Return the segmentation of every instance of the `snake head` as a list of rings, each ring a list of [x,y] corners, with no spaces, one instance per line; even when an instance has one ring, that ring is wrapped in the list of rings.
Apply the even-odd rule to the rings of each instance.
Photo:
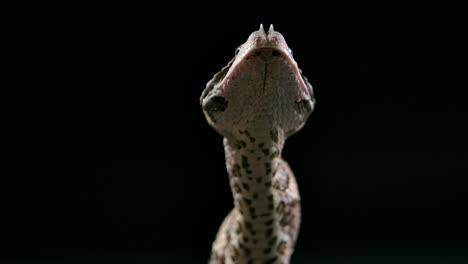
[[[314,108],[315,102],[313,96],[312,86],[302,74],[282,34],[274,30],[272,24],[267,33],[260,24],[260,29],[252,33],[244,44],[240,45],[236,50],[234,58],[219,72],[208,83],[200,99],[203,111],[210,125],[224,136],[231,136],[246,129],[269,132],[273,129],[281,131],[287,136],[292,134],[301,129]]]

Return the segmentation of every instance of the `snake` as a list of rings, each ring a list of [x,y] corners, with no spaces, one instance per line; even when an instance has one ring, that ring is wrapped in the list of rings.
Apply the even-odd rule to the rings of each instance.
[[[266,33],[261,23],[260,28],[250,34],[246,42],[236,48],[234,57],[208,82],[200,97],[201,107],[208,124],[223,137],[226,166],[233,198],[234,207],[222,222],[213,242],[209,259],[209,264],[262,264],[275,263],[288,264],[295,247],[301,223],[301,214],[300,195],[295,177],[289,165],[282,157],[282,152],[286,139],[304,127],[305,123],[315,107],[315,100],[312,86],[299,68],[282,34],[275,30],[272,24]]]

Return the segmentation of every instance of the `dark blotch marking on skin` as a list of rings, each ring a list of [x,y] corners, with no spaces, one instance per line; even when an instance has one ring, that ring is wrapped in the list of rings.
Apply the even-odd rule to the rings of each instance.
[[[257,183],[261,183],[263,179],[262,177],[257,177],[256,180]]]
[[[225,255],[221,256],[220,256],[216,254],[214,255],[214,259],[216,259],[220,261],[220,263],[225,263],[226,259],[226,256]]]
[[[249,131],[246,130],[244,131],[239,130],[239,131],[240,134],[244,134],[248,137],[251,142],[255,142],[256,140],[256,138],[252,137],[249,132]]]
[[[254,180],[253,179],[253,177],[249,176],[246,178],[250,181]]]
[[[240,215],[244,215],[245,213],[243,209],[241,208],[243,207],[239,208],[239,213]]]
[[[246,229],[251,230],[252,230],[252,224],[250,222],[246,221],[245,220],[245,225]]]
[[[253,192],[252,198],[256,200],[257,198],[258,200],[258,196],[259,196],[257,192],[255,192],[254,194]]]
[[[262,149],[262,151],[266,157],[267,156],[269,155],[269,149]]]
[[[251,216],[254,218],[256,218],[255,213],[255,208],[253,207],[249,207],[249,211]]]
[[[264,222],[266,223],[263,223],[267,226],[269,226],[273,224],[274,220],[275,219],[271,219]]]
[[[251,148],[250,153],[254,153],[255,151],[256,150],[252,149]]]
[[[223,97],[221,96],[212,96],[203,106],[203,108],[208,115],[214,120],[213,117],[214,113],[219,112],[223,112],[227,109],[228,105],[228,101]]]
[[[239,183],[235,183],[233,186],[233,189],[235,193],[241,193],[241,190],[239,185],[237,184]]]
[[[247,169],[251,166],[250,165],[248,162],[248,157],[243,155],[241,157],[242,168]]]
[[[243,237],[243,241],[247,243],[248,243],[250,239],[248,237],[244,236]]]
[[[245,170],[247,174],[252,174],[252,170],[248,169]],[[248,178],[253,179],[251,177]]]
[[[253,228],[251,223],[247,221],[245,221],[245,226],[248,231],[253,235],[257,234],[256,233],[256,232]]]
[[[279,152],[277,151],[273,151],[270,156],[270,159],[273,159],[279,156]]]
[[[242,206],[240,209],[239,207],[239,213],[242,215],[246,215],[246,213],[244,209],[243,208]]]
[[[266,161],[265,166],[266,174],[270,174],[271,172],[271,163],[267,162]]]
[[[241,176],[240,171],[240,165],[238,164],[234,164],[232,167],[232,172],[234,177],[239,177]]]
[[[242,147],[242,145],[238,143],[240,142],[236,141],[234,144],[234,147],[238,149],[239,151]]]
[[[239,253],[236,247],[232,246],[234,247],[231,247],[231,258],[235,263],[238,259],[239,255]]]
[[[281,254],[285,254],[287,249],[287,243],[285,241],[281,241],[278,245],[277,248],[277,252]]]
[[[280,225],[283,226],[289,225],[287,224],[290,222],[289,219],[288,214],[285,214],[280,220]]]
[[[273,195],[271,194],[267,197],[268,201],[273,201]]]
[[[265,231],[265,235],[267,238],[271,236],[273,232],[273,228],[269,228]]]
[[[249,199],[244,197],[243,199],[244,201],[247,205],[251,205],[252,201],[252,200]]]
[[[244,134],[248,137],[250,137],[250,134],[248,130],[244,130],[244,131],[239,130],[240,135],[241,134]]]
[[[276,209],[278,213],[283,213],[285,208],[285,204],[284,201],[280,201]]]
[[[246,147],[246,142],[242,140],[239,140],[239,144],[244,148]]]
[[[272,264],[277,260],[277,256],[275,256],[265,261],[264,264]]]
[[[269,247],[264,249],[264,253],[267,254],[271,253],[271,248]]]
[[[242,162],[241,160],[242,164],[243,164],[247,163],[248,165],[248,157],[244,155],[241,156]]]
[[[271,202],[269,205],[268,203],[268,208],[269,210],[273,210],[274,208],[274,206]]]
[[[275,236],[274,236],[268,241],[268,245],[272,247],[276,244],[277,238],[276,234]]]
[[[241,232],[242,234],[242,225],[240,224],[238,224],[236,228],[235,233],[239,235]]]
[[[273,187],[276,189],[280,189],[280,184],[278,180],[275,180],[273,183]]]
[[[296,101],[295,104],[295,108],[297,112],[304,114],[307,116],[312,112],[312,108],[311,101],[308,99],[303,99],[299,101]]]
[[[287,189],[289,185],[289,175],[287,174],[285,175],[280,175],[275,181],[273,185],[273,187],[279,190],[283,191]]]
[[[272,175],[276,175],[277,173],[277,168],[274,168],[276,169],[272,171]]]
[[[258,146],[261,150],[262,147],[263,149],[264,143],[259,143]]]
[[[273,142],[277,143],[278,141],[278,130],[276,129],[272,129],[274,130],[270,130],[270,138],[271,138]]]
[[[246,143],[242,140],[238,140],[237,142],[236,140],[234,144],[235,148],[239,149],[244,148],[246,147]]]
[[[247,247],[241,242],[239,242],[239,247],[245,252],[246,256],[250,256],[251,254],[251,250]]]
[[[258,240],[257,242],[257,239],[253,239],[253,242],[252,240],[253,244],[257,244]]]
[[[259,217],[263,217],[261,218],[266,217],[272,216],[271,215],[271,213],[270,212],[266,212],[268,213],[264,213],[257,216]]]
[[[265,181],[265,186],[267,187],[271,187],[271,181],[267,181],[266,183]]]
[[[249,185],[247,183],[243,182],[242,185],[244,189],[248,192],[250,189]]]
[[[261,160],[261,157],[258,157],[256,158],[258,162],[259,161]]]

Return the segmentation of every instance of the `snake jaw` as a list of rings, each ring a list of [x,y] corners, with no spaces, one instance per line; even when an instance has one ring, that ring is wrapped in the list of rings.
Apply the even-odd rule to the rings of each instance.
[[[251,34],[245,43],[239,46],[235,56],[208,84],[201,98],[202,107],[209,124],[223,136],[233,135],[237,129],[245,129],[252,126],[265,128],[265,130],[278,129],[284,130],[286,134],[290,135],[302,128],[311,112],[313,111],[315,102],[313,98],[312,87],[302,73],[293,57],[292,52],[281,33],[274,30],[272,25],[266,34],[261,24],[259,29]]]

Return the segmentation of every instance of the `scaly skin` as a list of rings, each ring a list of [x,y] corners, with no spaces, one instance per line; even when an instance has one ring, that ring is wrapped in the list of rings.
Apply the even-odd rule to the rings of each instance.
[[[299,231],[300,217],[300,198],[295,178],[288,164],[282,159],[281,154],[286,138],[302,128],[314,107],[312,87],[299,69],[282,35],[271,27],[266,34],[261,24],[260,29],[252,33],[246,42],[237,49],[235,57],[209,82],[200,99],[203,110],[209,124],[224,137],[226,164],[234,200],[234,208],[221,225],[213,245],[210,264],[222,264],[235,263],[244,264],[289,263]]]

